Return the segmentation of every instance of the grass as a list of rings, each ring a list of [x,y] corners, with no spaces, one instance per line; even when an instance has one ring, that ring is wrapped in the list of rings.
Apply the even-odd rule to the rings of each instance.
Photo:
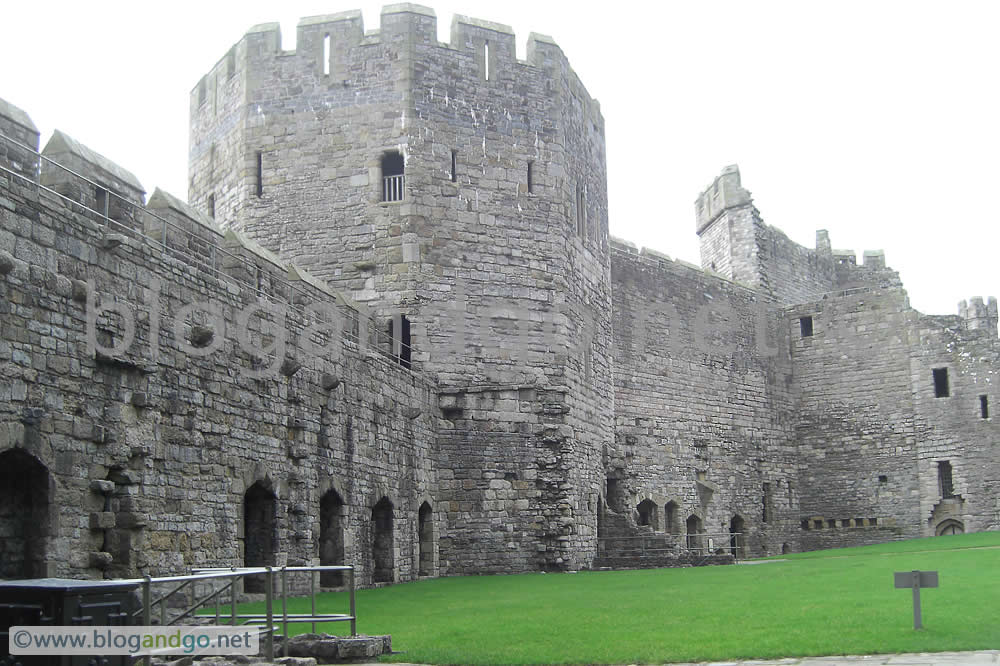
[[[391,633],[395,650],[406,652],[389,660],[436,664],[526,664],[653,663],[818,655],[996,649],[1000,643],[996,606],[1000,591],[1000,533],[981,533],[783,556],[789,560],[756,565],[634,571],[440,578],[357,592],[358,633]],[[922,591],[924,631],[912,629],[912,595],[908,589],[893,589],[893,571],[939,570],[941,587]],[[346,612],[346,594],[321,595],[319,605],[333,612]],[[308,612],[308,599],[294,601],[289,612]],[[328,625],[327,631],[346,630],[346,625]]]

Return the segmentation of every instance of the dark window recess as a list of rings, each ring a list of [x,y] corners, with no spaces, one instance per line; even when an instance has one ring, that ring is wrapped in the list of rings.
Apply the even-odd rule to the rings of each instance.
[[[953,483],[952,468],[949,461],[938,461],[938,475],[939,487],[942,499],[949,499],[954,497],[954,488]]]
[[[988,396],[984,395],[979,396],[980,410],[980,415],[982,419],[989,419],[989,413]]]
[[[215,194],[209,195],[208,200],[208,213],[211,218],[215,218]]]
[[[801,337],[809,337],[813,336],[813,320],[811,316],[800,317],[799,321],[800,325]]]
[[[831,529],[836,528],[836,519],[827,519],[827,527]]]
[[[877,526],[878,522],[878,519],[873,517],[868,519],[869,521],[869,525],[872,526]]]
[[[800,525],[801,529],[804,530],[809,530],[810,528],[810,523],[808,519],[802,519]]]
[[[392,151],[384,154],[381,159],[382,185],[382,201],[389,202],[402,201],[404,192],[404,157],[397,151]]]
[[[450,178],[451,182],[457,182],[457,151],[452,149],[451,154],[451,169]]]
[[[933,374],[935,393],[935,397],[939,398],[948,397],[950,396],[948,373],[948,368],[933,368]]]
[[[852,522],[851,519],[842,519],[841,522],[841,526],[847,528],[851,527]]]
[[[410,322],[405,315],[398,315],[389,320],[389,335],[392,347],[391,350],[392,355],[398,364],[408,369],[411,367],[411,329]],[[397,329],[401,334],[396,334]]]
[[[769,522],[771,512],[770,508],[772,497],[771,484],[766,481],[763,485],[762,510],[762,522]]]
[[[862,518],[856,518],[854,519],[855,527],[863,527],[864,525],[864,519]]]
[[[534,190],[533,185],[533,162],[529,161],[527,164],[527,189],[528,193],[533,193]]]
[[[822,519],[817,519],[815,520],[814,521],[814,528],[817,529],[822,529],[824,524]]]
[[[95,210],[106,218],[108,215],[108,204],[107,191],[99,186],[95,186]]]
[[[263,193],[263,171],[262,152],[257,150],[256,157],[256,196],[261,197]]]
[[[887,483],[888,481],[888,476],[886,475],[879,475],[878,479],[879,483]]]

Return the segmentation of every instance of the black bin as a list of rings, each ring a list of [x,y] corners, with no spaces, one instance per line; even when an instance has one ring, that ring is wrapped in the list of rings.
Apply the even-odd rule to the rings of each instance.
[[[135,592],[139,586],[137,582],[121,581],[102,581],[43,578],[39,579],[0,581],[0,666],[129,666],[129,655],[67,655],[63,656],[45,655],[10,655],[8,647],[10,626],[132,626],[133,615],[140,608]]]

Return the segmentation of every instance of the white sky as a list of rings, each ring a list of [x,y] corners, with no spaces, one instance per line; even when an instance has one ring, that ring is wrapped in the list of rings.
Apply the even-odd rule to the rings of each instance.
[[[800,243],[813,248],[816,229],[828,228],[835,249],[885,249],[888,264],[900,271],[914,306],[927,314],[955,314],[957,300],[1000,293],[994,263],[1000,240],[1000,213],[992,202],[1000,183],[1000,88],[998,84],[1000,3],[955,1],[724,2],[719,0],[601,3],[452,0],[435,3],[441,40],[447,41],[452,12],[512,25],[521,58],[529,31],[551,34],[604,112],[607,134],[611,234],[699,264],[692,202],[725,165],[737,163],[764,219]],[[28,112],[42,133],[42,146],[56,127],[133,172],[151,193],[157,186],[186,199],[188,93],[252,24],[278,20],[288,49],[299,17],[362,8],[366,29],[377,29],[381,4],[341,0],[144,3],[140,1],[87,3],[38,1],[7,3],[0,11],[0,97]]]

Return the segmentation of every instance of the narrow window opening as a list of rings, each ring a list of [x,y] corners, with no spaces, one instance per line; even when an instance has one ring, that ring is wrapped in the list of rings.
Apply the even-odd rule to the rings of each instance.
[[[103,217],[108,217],[108,204],[107,191],[99,186],[95,186],[95,208]]]
[[[528,193],[534,193],[533,180],[533,162],[528,160],[527,167],[527,189]]]
[[[256,155],[256,193],[257,197],[261,197],[263,193],[263,173],[262,152],[257,150]]]
[[[236,67],[236,61],[234,48],[230,50],[227,54],[227,79],[231,79],[235,75]]]
[[[387,202],[402,201],[404,190],[404,159],[401,153],[397,151],[385,152],[381,159],[382,183],[382,201]]]
[[[405,315],[399,314],[394,316],[390,319],[389,326],[389,335],[392,347],[391,350],[392,355],[398,364],[407,369],[411,368],[411,325],[409,320]],[[399,331],[398,336],[395,331]]]
[[[801,317],[799,321],[800,325],[801,337],[809,337],[813,336],[813,320],[811,316],[804,316],[806,317]]]
[[[827,527],[831,529],[832,529],[836,528],[836,519],[828,519],[827,522]]]
[[[618,480],[614,478],[606,478],[606,500],[609,507],[614,510],[617,510],[620,505],[618,499]]]
[[[452,149],[451,154],[451,165],[450,178],[451,182],[457,182],[457,151]]]
[[[328,76],[330,72],[331,39],[329,34],[324,35],[323,48],[323,74]]]
[[[847,528],[851,527],[851,519],[842,519],[841,522],[841,526],[845,528]]]
[[[803,530],[808,531],[810,528],[810,524],[808,519],[802,519],[800,523],[800,528]]]
[[[948,373],[948,368],[933,368],[933,374],[935,393],[935,397],[939,398],[948,397],[950,396]]]
[[[949,461],[938,461],[938,474],[939,488],[942,499],[947,499],[954,498],[954,489],[953,482],[952,467]]]
[[[576,191],[577,232],[579,237],[586,240],[586,220],[585,207],[586,203],[585,198],[585,192],[583,186],[578,185]]]
[[[871,526],[877,526],[878,522],[878,519],[873,517],[868,519],[870,527]]]
[[[208,196],[208,213],[211,218],[215,219],[215,195],[213,194]]]
[[[486,41],[484,45],[484,79],[488,81],[490,78],[490,48],[489,41]]]
[[[771,515],[772,492],[770,483],[766,482],[763,485],[762,510],[762,522],[769,522]]]
[[[819,530],[823,528],[823,524],[824,524],[822,519],[815,519],[814,522],[814,529],[815,529]]]
[[[979,396],[980,408],[980,414],[982,419],[988,419],[989,415],[988,396],[986,395]]]
[[[702,532],[702,521],[697,515],[690,515],[686,521],[686,545],[689,550],[699,550],[701,541],[700,535]]]
[[[886,475],[879,475],[878,479],[879,483],[887,483],[888,481],[888,476]]]
[[[201,107],[205,102],[207,98],[207,82],[204,77],[199,81],[198,90],[198,106]]]
[[[854,523],[856,528],[857,527],[863,527],[864,525],[864,519],[862,518],[855,518]]]

